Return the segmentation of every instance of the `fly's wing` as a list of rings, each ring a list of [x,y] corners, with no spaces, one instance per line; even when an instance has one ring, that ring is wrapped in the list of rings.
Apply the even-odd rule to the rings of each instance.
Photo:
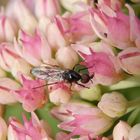
[[[58,67],[54,67],[44,66],[40,66],[38,67],[34,67],[31,71],[32,74],[36,77],[40,79],[45,80],[51,82],[49,81],[53,82],[57,82],[62,81],[64,80],[62,76],[62,75],[64,72],[65,71],[61,69]]]

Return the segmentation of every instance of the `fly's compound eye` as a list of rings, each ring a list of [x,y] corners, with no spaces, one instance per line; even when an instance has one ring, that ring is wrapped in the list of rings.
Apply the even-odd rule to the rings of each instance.
[[[90,77],[88,74],[85,74],[81,75],[81,82],[84,83],[88,83],[91,78]]]

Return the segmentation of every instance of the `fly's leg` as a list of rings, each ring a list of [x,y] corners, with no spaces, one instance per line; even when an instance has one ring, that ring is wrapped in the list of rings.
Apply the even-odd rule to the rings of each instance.
[[[50,85],[53,85],[59,83],[57,82],[53,82],[55,83],[50,83],[36,87],[31,88],[34,89],[35,89],[43,87]]]
[[[89,89],[90,88],[86,86],[77,82],[76,83],[76,84],[82,87],[87,88]]]

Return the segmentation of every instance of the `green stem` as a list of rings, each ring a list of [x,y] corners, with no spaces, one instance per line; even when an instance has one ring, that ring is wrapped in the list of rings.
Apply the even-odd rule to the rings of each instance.
[[[129,112],[139,107],[140,107],[140,98],[138,98],[134,100],[128,102],[128,108],[127,112]]]
[[[109,86],[109,90],[115,90],[124,89],[136,87],[140,87],[140,78],[138,75],[137,77],[133,76],[133,77],[128,78],[119,82],[119,83]]]

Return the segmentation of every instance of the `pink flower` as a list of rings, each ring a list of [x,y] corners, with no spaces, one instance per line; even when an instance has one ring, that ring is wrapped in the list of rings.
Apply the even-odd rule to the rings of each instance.
[[[28,62],[33,65],[36,66],[41,64],[41,60],[42,61],[47,63],[51,58],[51,50],[48,43],[45,38],[40,32],[36,30],[35,34],[34,35],[30,35],[22,30],[19,33],[19,39],[21,43],[19,43],[23,46],[21,48],[15,40],[15,48],[19,55],[23,58]]]
[[[63,140],[68,137],[68,134],[63,132],[60,132],[56,134],[56,140]],[[82,136],[79,138],[71,138],[67,140],[93,140],[91,136],[90,138],[89,134],[88,136]],[[98,137],[94,138],[94,140],[110,140],[108,138],[104,137],[103,138],[96,136]]]
[[[44,16],[49,16],[47,17],[53,18],[55,15],[60,14],[61,11],[59,1],[55,0],[38,0],[40,1],[36,1],[35,4],[35,13],[38,18],[40,18]]]
[[[84,61],[80,63],[84,65],[87,67],[90,74],[91,75],[95,74],[94,75],[94,79],[95,79],[97,83],[100,83],[104,85],[108,85],[118,82],[120,79],[120,73],[119,68],[115,67],[118,66],[116,59],[114,56],[107,54],[109,53],[101,52],[94,52],[91,48],[90,50],[90,54],[87,54],[80,52],[80,54],[84,60]]]
[[[106,131],[110,128],[113,122],[111,118],[110,118],[104,114],[103,114],[101,110],[100,111],[97,107],[85,106],[83,105],[85,104],[79,104],[70,103],[63,105],[57,108],[56,107],[54,111],[53,109],[53,113],[55,116],[56,117],[58,116],[59,118],[64,119],[64,122],[63,122],[59,124],[59,128],[60,128],[67,131],[72,132],[64,139],[66,140],[72,137],[73,136],[77,135],[84,136],[90,135],[94,137],[95,137],[100,134],[101,134]]]
[[[93,31],[89,21],[89,12],[87,11],[81,11],[83,12],[78,12],[74,14],[70,15],[64,17],[56,16],[55,21],[59,29],[67,41],[71,43],[72,41],[72,43],[77,41],[82,42],[90,42],[96,39],[96,35],[94,33],[94,31]]]
[[[0,104],[10,104],[18,102],[17,101],[16,97],[12,94],[11,93],[12,90],[18,90],[20,87],[19,83],[18,83],[15,81],[9,78],[1,78],[0,81],[0,98],[1,96],[0,100]]]
[[[13,44],[9,43],[1,43],[0,46],[0,66],[6,71],[11,72],[14,77],[18,79],[18,73],[21,72],[21,73],[29,75],[30,73],[29,74],[31,67],[24,59],[23,59],[17,54],[14,48]]]
[[[97,5],[101,10],[102,11],[108,15],[110,15],[110,16],[114,14],[114,11],[119,11],[123,5],[124,3],[124,1],[122,0],[112,0],[114,1],[110,0],[98,0],[98,4]]]
[[[140,75],[140,49],[138,48],[137,48],[132,47],[128,48],[122,51],[118,54],[118,60],[120,65],[123,70],[130,74],[139,75]]]
[[[129,16],[126,15],[119,10],[120,11],[115,12],[113,16],[109,16],[105,13],[101,12],[100,9],[94,10],[96,9],[90,10],[91,14],[91,24],[93,29],[98,36],[99,37],[113,46],[114,46],[120,49],[124,49],[131,46],[137,46],[137,48],[140,41],[138,34],[140,33],[140,21],[135,17],[133,9],[128,5],[125,5],[128,7],[129,11]],[[135,45],[134,43],[135,41]]]
[[[35,140],[51,140],[51,139],[48,135],[44,128],[42,126],[39,120],[35,114],[35,113],[32,112],[31,115],[31,119],[28,121],[26,117],[23,114],[23,120],[24,124],[22,125],[17,119],[11,118],[9,123],[8,132],[8,139],[11,139],[26,140],[30,139]]]
[[[45,88],[43,87],[39,88],[35,88],[43,85],[44,85],[44,82],[40,80],[30,80],[26,78],[22,75],[21,76],[21,80],[23,87],[21,89],[12,91],[12,92],[16,97],[18,101],[22,103],[24,109],[29,112],[33,111],[42,106],[46,101],[45,92]]]

